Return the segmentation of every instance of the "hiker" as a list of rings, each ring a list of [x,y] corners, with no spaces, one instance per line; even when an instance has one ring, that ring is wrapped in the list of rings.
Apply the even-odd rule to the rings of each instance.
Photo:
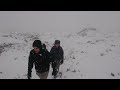
[[[42,46],[42,50],[43,48],[46,52],[47,49],[45,44],[43,44]]]
[[[52,66],[53,70],[52,74],[54,77],[55,78],[56,78],[59,71],[59,68],[62,63],[63,65],[64,53],[63,49],[60,45],[60,40],[55,40],[54,45],[51,49],[50,52],[52,62]]]
[[[47,79],[49,71],[50,65],[50,54],[47,50],[46,48],[46,50],[42,49],[42,45],[40,40],[35,40],[33,43],[33,48],[30,52],[28,64],[28,79],[31,79],[32,75],[31,73],[32,73],[33,64],[35,64],[36,73],[39,77],[41,79]]]

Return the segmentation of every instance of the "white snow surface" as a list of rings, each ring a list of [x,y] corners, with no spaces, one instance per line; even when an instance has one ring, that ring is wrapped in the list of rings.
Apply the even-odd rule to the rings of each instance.
[[[60,32],[62,33],[52,32],[32,33],[19,33],[15,32],[11,33],[4,33],[0,32],[0,79],[27,79],[28,59],[29,53],[32,48],[32,44],[35,39],[39,39],[44,43],[46,44],[48,50],[50,51],[51,47],[52,47],[55,40],[58,39],[61,41],[61,46],[63,47],[65,55],[64,54],[65,59],[63,65],[60,66],[60,72],[62,72],[62,77],[56,79],[120,79],[120,32],[116,31],[117,32],[104,32],[106,33],[101,32],[96,28],[86,28],[82,29],[78,32],[64,32],[66,33]],[[38,79],[40,78],[36,75],[35,68],[33,68],[32,71],[32,79]],[[52,69],[50,66],[49,76],[48,74],[48,79],[52,79],[53,78],[51,74],[52,73]]]

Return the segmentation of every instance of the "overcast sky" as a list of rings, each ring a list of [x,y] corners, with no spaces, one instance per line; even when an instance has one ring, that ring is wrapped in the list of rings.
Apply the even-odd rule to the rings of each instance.
[[[53,32],[56,31],[67,31],[65,32],[74,31],[79,31],[83,28],[88,27],[93,27],[98,29],[102,31],[111,31],[111,30],[115,31],[119,31],[120,29],[120,11],[0,11],[0,31],[7,32],[11,31],[15,32],[22,31],[30,32],[30,31],[34,32],[49,31]]]

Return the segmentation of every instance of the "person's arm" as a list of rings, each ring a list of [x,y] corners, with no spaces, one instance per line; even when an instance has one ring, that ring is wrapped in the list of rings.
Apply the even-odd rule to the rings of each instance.
[[[51,56],[53,53],[53,46],[50,51]]]
[[[64,52],[62,46],[61,48],[61,64],[63,64],[64,60],[63,62],[64,58]]]
[[[49,65],[51,62],[50,53],[47,49],[46,51],[45,60],[46,58]]]
[[[50,51],[50,57],[51,63],[53,61],[53,57],[54,49],[53,46]]]
[[[65,59],[64,58],[64,52],[62,46],[60,50],[61,60]]]
[[[32,75],[31,76],[33,65],[33,56],[31,51],[30,53],[28,63],[28,79],[31,79]]]

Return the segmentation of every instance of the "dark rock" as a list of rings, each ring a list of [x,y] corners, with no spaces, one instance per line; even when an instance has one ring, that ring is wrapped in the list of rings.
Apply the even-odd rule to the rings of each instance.
[[[112,76],[114,77],[115,76],[112,72],[111,75]]]
[[[71,70],[69,69],[67,69],[66,72]]]
[[[89,43],[91,43],[91,41],[86,42]]]
[[[115,45],[110,45],[113,47],[115,47]]]
[[[81,53],[84,53],[84,51],[81,51]]]
[[[73,58],[74,59],[75,59],[74,55]]]
[[[100,56],[104,56],[106,54],[102,53],[101,52]]]

